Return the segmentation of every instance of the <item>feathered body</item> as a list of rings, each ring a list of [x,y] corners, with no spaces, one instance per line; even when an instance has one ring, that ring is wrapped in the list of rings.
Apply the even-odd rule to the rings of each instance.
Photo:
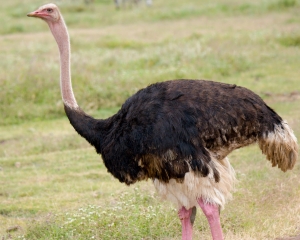
[[[79,134],[88,140],[102,156],[105,165],[110,173],[123,182],[129,185],[138,181],[150,178],[155,179],[163,183],[168,183],[172,179],[179,183],[183,182],[187,172],[192,172],[198,177],[207,177],[210,173],[216,183],[223,181],[218,166],[232,150],[260,141],[262,149],[271,147],[268,137],[277,133],[278,129],[284,133],[289,131],[282,118],[278,115],[257,95],[248,89],[234,85],[202,80],[174,80],[154,84],[139,91],[127,100],[117,114],[105,120],[97,120],[92,118],[79,109],[74,110],[65,106],[66,113],[71,123]],[[293,167],[297,157],[297,146],[292,144],[286,151],[286,157],[275,161],[273,166],[277,165],[284,171]],[[274,144],[282,147],[296,141],[291,134],[289,143],[282,141]],[[272,156],[270,160],[277,159],[277,156]],[[228,172],[233,173],[228,166]],[[264,153],[269,153],[264,149]]]

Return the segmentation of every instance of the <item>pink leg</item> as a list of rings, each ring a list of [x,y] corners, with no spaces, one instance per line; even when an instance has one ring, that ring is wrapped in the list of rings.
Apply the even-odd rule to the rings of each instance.
[[[214,240],[224,240],[221,226],[220,222],[219,209],[218,205],[211,204],[205,203],[203,202],[202,198],[201,198],[196,201],[199,203],[199,204],[208,221],[213,239]]]
[[[182,225],[182,240],[192,240],[192,226],[191,217],[190,219],[192,212],[192,208],[188,210],[183,206],[178,212],[178,215],[181,221]]]

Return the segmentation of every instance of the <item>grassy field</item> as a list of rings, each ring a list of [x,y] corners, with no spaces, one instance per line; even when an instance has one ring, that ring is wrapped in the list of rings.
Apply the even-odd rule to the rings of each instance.
[[[99,156],[85,141],[76,134],[65,116],[59,90],[59,63],[57,46],[45,23],[36,19],[27,18],[26,14],[46,2],[39,0],[11,0],[1,3],[0,16],[2,20],[0,29],[0,239],[83,239],[180,239],[181,229],[176,210],[173,206],[158,199],[151,182],[143,182],[130,187],[125,186],[108,174]],[[299,140],[300,129],[300,2],[296,0],[273,0],[255,1],[220,0],[214,1],[192,0],[155,0],[152,7],[146,7],[143,2],[139,5],[116,10],[111,0],[96,1],[86,6],[81,0],[57,1],[52,2],[59,4],[69,27],[72,47],[72,78],[76,97],[83,110],[96,117],[105,118],[114,114],[125,100],[139,89],[154,82],[180,78],[208,79],[245,86],[256,92],[290,124]],[[231,153],[230,159],[239,180],[233,200],[228,203],[220,217],[226,239],[231,240],[276,239],[300,234],[300,163],[293,170],[285,173],[271,167],[255,145]],[[194,235],[194,239],[210,239],[209,227],[202,213],[198,210]]]

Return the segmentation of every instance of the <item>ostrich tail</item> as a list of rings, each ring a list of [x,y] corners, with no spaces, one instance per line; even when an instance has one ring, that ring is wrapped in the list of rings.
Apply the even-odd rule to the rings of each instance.
[[[260,137],[259,142],[259,146],[262,151],[262,153],[266,155],[267,159],[271,162],[273,167],[277,166],[284,172],[288,170],[293,168],[295,164],[298,157],[298,148],[297,139],[294,134],[292,130],[286,122],[282,121],[281,124],[275,125],[274,131],[265,133]]]

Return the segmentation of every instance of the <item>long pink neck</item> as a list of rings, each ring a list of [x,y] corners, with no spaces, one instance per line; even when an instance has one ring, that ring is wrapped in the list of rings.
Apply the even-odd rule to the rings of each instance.
[[[62,17],[61,17],[59,21],[54,23],[50,22],[48,24],[51,31],[57,43],[59,49],[60,57],[60,84],[62,97],[64,104],[72,109],[74,109],[78,108],[78,105],[75,98],[72,87],[70,67],[70,43],[68,31],[64,21]]]

